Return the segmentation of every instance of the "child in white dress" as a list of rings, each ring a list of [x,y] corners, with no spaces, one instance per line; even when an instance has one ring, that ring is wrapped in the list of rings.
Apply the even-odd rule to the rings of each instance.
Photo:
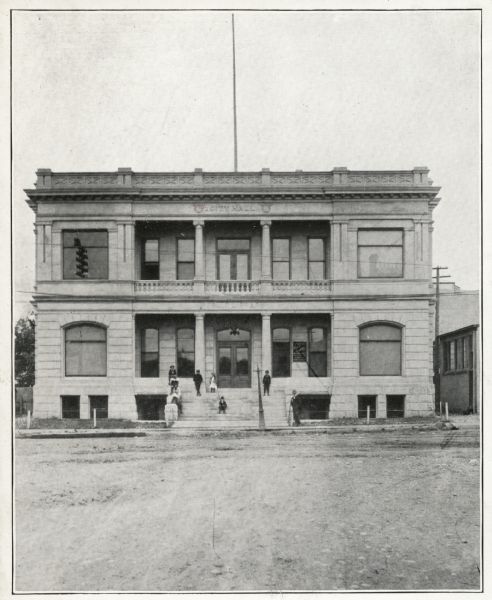
[[[214,393],[217,392],[217,386],[215,373],[212,373],[210,378],[209,387],[210,392]]]

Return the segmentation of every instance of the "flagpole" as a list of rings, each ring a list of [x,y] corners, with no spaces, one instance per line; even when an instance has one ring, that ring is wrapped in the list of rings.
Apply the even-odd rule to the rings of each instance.
[[[235,33],[234,20],[234,16],[232,13],[232,48],[233,70],[233,106],[234,128],[234,172],[237,172],[238,168],[237,138],[237,124],[236,101],[236,74],[235,51]]]

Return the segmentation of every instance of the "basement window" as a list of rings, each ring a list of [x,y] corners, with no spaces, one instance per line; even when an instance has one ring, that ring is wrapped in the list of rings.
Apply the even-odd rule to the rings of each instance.
[[[387,418],[404,418],[404,407],[405,395],[389,395],[386,397],[387,407]]]
[[[61,395],[62,409],[62,418],[71,419],[80,419],[80,396],[76,395]]]
[[[300,400],[301,405],[300,412],[300,418],[310,420],[325,420],[329,418],[329,413],[331,396],[323,394],[299,394],[298,397]]]
[[[108,419],[108,395],[89,395],[90,407],[90,418],[93,418],[94,410],[96,410],[96,419]]]
[[[151,395],[136,395],[136,400],[138,420],[164,420],[164,408],[166,404],[166,395]]]
[[[372,419],[376,418],[376,395],[362,395],[358,397],[358,419],[365,419],[367,416],[367,407],[369,407],[369,417]]]

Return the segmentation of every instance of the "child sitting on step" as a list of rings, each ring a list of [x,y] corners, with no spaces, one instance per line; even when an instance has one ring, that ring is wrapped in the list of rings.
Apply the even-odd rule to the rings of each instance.
[[[224,414],[226,413],[227,405],[226,400],[225,402],[224,396],[221,396],[219,402],[219,408],[218,410],[219,414]]]

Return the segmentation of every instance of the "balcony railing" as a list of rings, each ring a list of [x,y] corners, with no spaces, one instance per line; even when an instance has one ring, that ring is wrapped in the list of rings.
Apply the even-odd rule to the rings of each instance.
[[[331,290],[331,280],[278,280],[276,281],[272,281],[272,293],[275,294],[298,295],[318,295],[326,293]]]
[[[193,280],[176,280],[170,281],[150,280],[135,281],[135,293],[153,294],[174,295],[189,294],[193,293]]]
[[[258,294],[260,289],[260,285],[258,281],[244,280],[231,280],[227,281],[218,281],[206,282],[205,287],[205,293],[210,294],[231,295]]]
[[[135,282],[134,288],[136,294],[172,296],[191,295],[248,296],[261,294],[284,295],[290,295],[297,296],[301,295],[312,296],[319,296],[331,292],[331,280],[287,280],[275,281],[237,280],[196,282],[189,280],[162,281],[158,280],[142,280]]]

